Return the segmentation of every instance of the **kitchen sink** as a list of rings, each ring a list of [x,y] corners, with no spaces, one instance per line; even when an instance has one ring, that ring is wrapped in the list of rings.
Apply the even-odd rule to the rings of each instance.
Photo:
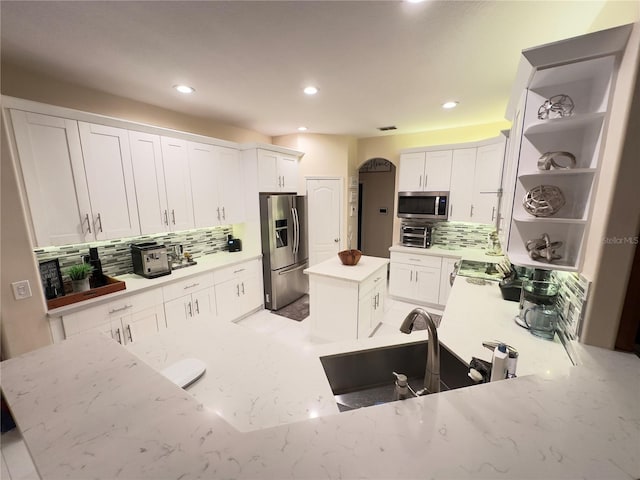
[[[423,388],[427,350],[427,340],[405,344],[321,357],[321,362],[340,411],[345,411],[395,401],[395,377],[392,372],[406,375],[414,392]],[[440,367],[441,391],[450,390],[475,385],[468,375],[469,365],[462,361],[445,347],[440,345]]]

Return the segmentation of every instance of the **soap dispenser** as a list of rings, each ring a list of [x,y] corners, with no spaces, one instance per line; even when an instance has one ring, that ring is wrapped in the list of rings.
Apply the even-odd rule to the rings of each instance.
[[[504,380],[507,376],[508,366],[508,357],[507,348],[505,344],[501,343],[495,348],[492,359],[492,367],[490,381]]]
[[[409,397],[407,376],[403,374],[399,374],[395,372],[392,372],[396,378],[394,396],[394,400],[403,400]]]

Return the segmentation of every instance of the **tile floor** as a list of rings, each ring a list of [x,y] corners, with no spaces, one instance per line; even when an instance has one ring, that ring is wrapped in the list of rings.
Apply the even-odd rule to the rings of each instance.
[[[309,318],[298,322],[273,314],[267,310],[263,310],[237,322],[242,326],[263,334],[294,348],[309,349],[322,342],[311,338]],[[39,478],[26,447],[18,430],[14,429],[1,435],[0,440],[0,480],[31,480]],[[386,298],[385,302],[383,324],[375,331],[374,336],[384,335],[397,332],[404,318],[416,305]],[[425,308],[433,313],[442,314],[441,310]]]

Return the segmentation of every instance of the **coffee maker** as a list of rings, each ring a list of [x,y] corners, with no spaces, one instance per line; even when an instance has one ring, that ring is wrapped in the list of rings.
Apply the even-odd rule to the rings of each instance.
[[[523,280],[518,314],[515,318],[516,323],[523,327],[528,329],[533,335],[546,339],[553,340],[557,326],[560,320],[560,314],[557,309],[556,304],[556,300],[558,296],[559,284],[551,277],[551,271],[539,269],[534,269],[530,278]]]

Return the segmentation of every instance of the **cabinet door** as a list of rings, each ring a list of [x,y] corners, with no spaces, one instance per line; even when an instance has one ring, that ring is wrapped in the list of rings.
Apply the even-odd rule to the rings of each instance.
[[[159,136],[140,132],[129,131],[129,136],[134,179],[141,231],[143,235],[169,231],[169,214],[167,204],[164,169],[163,167],[161,145]]]
[[[473,210],[472,221],[478,223],[491,224],[495,225],[496,223],[498,208],[498,199],[499,201],[498,193],[480,193],[474,192]]]
[[[164,310],[167,328],[182,328],[183,325],[188,316],[188,306],[190,306],[191,299],[191,295],[187,295],[164,303]]]
[[[123,332],[124,339],[126,344],[134,342],[140,339],[158,332],[160,328],[164,328],[164,313],[161,306],[154,307],[138,312],[132,314],[122,318]]]
[[[424,179],[425,157],[425,152],[418,152],[414,153],[401,154],[398,183],[398,191],[422,191],[424,186],[425,178]]]
[[[415,288],[414,283],[414,273],[412,265],[391,262],[390,266],[389,289],[389,293],[394,296],[409,298],[413,296]]]
[[[34,232],[36,246],[41,247],[90,242],[94,239],[88,190],[86,184],[81,145],[76,121],[14,110],[11,110],[11,116]]]
[[[446,151],[426,152],[425,161],[425,180],[426,184],[423,190],[428,191],[450,191],[450,184],[452,164],[452,153],[451,149]]]
[[[242,165],[239,159],[239,153],[236,149],[224,147],[219,147],[219,192],[220,196],[219,203],[221,207],[221,223],[228,224],[243,223],[245,220],[244,185],[243,180]]]
[[[365,294],[359,299],[358,306],[357,337],[359,339],[368,337],[371,331],[373,320],[375,313],[376,292],[375,289]]]
[[[499,191],[500,187],[504,156],[504,141],[496,144],[484,146],[477,149],[477,154],[475,170],[474,190],[481,193],[495,193]]]
[[[163,164],[165,176],[165,183],[167,198],[169,226],[171,231],[186,230],[194,227],[193,214],[193,205],[192,201],[187,148],[187,142],[185,141],[168,137],[161,137],[161,141]]]
[[[369,336],[378,325],[383,322],[384,316],[384,309],[386,293],[386,286],[383,282],[375,288],[374,293],[374,310],[370,328],[370,330],[367,336]]]
[[[128,134],[127,130],[82,122],[78,123],[83,152],[85,169],[93,215],[93,226],[98,240],[127,237],[140,235],[140,230],[129,144]]]
[[[217,319],[224,321],[231,321],[238,317],[240,297],[240,285],[236,279],[232,279],[225,282],[218,284],[214,287],[215,293],[215,302],[217,313]]]
[[[191,178],[191,187],[192,191],[194,219],[196,228],[208,227],[212,226],[219,225],[221,220],[221,208],[219,204],[218,179],[219,171],[217,147],[212,145],[189,142],[189,167]]]
[[[467,222],[471,221],[471,211],[473,198],[474,176],[474,171],[476,159],[476,148],[454,150],[452,156],[452,163],[449,204],[449,221],[463,221]]]
[[[434,304],[438,304],[439,300],[440,280],[440,273],[441,269],[426,267],[414,267],[414,280],[416,283],[416,289],[415,298],[419,301]]]
[[[296,157],[288,156],[278,156],[277,165],[278,175],[280,179],[280,191],[296,193],[298,190],[298,161]]]
[[[263,150],[258,150],[258,186],[259,192],[276,192],[280,191],[280,179],[278,173],[278,156],[276,153]]]
[[[261,274],[251,274],[243,277],[240,282],[241,300],[238,313],[238,317],[244,315],[262,306],[263,304],[263,290]]]
[[[438,303],[445,306],[451,289],[451,285],[450,276],[453,272],[459,259],[443,258],[440,282],[439,299]]]
[[[191,295],[192,309],[192,316],[197,317],[212,318],[212,312],[215,312],[215,297],[212,288],[208,288],[200,291],[195,292]]]

